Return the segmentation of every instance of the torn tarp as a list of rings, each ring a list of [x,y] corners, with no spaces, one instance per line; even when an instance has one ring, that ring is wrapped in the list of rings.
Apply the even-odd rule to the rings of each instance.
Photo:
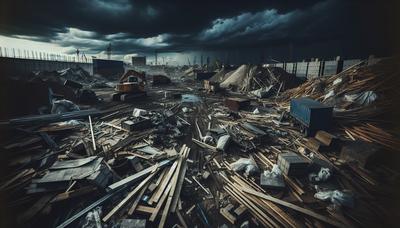
[[[225,151],[227,148],[229,144],[231,138],[230,135],[225,135],[221,136],[218,140],[217,145],[217,150]]]
[[[81,159],[70,160],[62,161],[57,161],[49,168],[52,169],[57,169],[74,168],[79,167],[87,164],[90,162],[91,162],[97,158],[97,156],[93,156],[89,157]],[[101,162],[101,159],[100,160]]]
[[[246,175],[246,176],[250,175],[259,171],[259,169],[254,159],[250,158],[240,158],[235,162],[231,163],[230,166],[234,171],[244,171]]]
[[[378,97],[377,94],[372,91],[367,91],[360,93],[356,94],[346,95],[344,97],[345,100],[349,102],[356,103],[356,104],[365,106],[370,104],[374,102],[377,98]]]
[[[101,161],[104,159],[100,157],[96,158],[88,157],[90,158],[79,159],[70,161],[58,162],[55,163],[55,168],[51,167],[49,172],[45,174],[42,178],[33,180],[32,183],[41,183],[58,182],[76,180],[83,179],[93,174],[100,169]]]
[[[353,195],[351,192],[347,191],[333,190],[335,191],[322,191],[315,193],[314,197],[321,200],[325,201],[329,200],[332,203],[336,205],[341,205],[345,206],[352,207],[354,206],[354,202]]]
[[[52,106],[51,113],[54,114],[58,114],[75,111],[79,111],[80,109],[78,106],[71,101],[64,99],[60,100],[56,100],[52,102]]]
[[[258,135],[266,135],[266,132],[260,129],[249,123],[243,123],[242,125],[245,129],[250,131]]]
[[[270,86],[262,88],[256,90],[250,91],[251,94],[259,98],[266,98],[272,95],[272,89],[274,86],[275,85],[270,85]]]

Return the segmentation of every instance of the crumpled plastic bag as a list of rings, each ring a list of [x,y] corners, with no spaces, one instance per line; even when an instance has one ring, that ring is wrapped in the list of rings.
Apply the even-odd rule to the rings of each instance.
[[[137,117],[145,115],[148,113],[146,110],[137,108],[134,108],[132,115],[135,117]]]
[[[259,169],[256,163],[253,159],[249,158],[241,158],[237,160],[237,161],[230,164],[231,169],[238,172],[244,170],[246,176],[256,173],[260,170]]]
[[[268,97],[272,95],[271,90],[273,86],[272,84],[271,86],[263,88],[258,89],[256,90],[250,91],[250,93],[259,98],[264,98]]]
[[[336,93],[332,90],[330,91],[326,94],[325,95],[323,100],[325,101],[326,100],[334,96],[335,94]]]
[[[64,99],[60,100],[55,100],[52,102],[52,106],[51,113],[54,114],[58,114],[75,111],[79,111],[80,110],[79,106],[78,106],[71,101],[69,100]]]
[[[216,149],[221,151],[225,151],[227,148],[231,139],[230,135],[224,135],[222,136],[218,139]]]
[[[58,123],[59,126],[77,126],[83,124],[83,123],[77,120],[68,120],[70,121],[66,121]]]
[[[330,190],[328,191],[321,191],[314,194],[314,197],[321,200],[325,201],[329,200],[332,203],[336,205],[341,206],[354,207],[354,197],[352,193],[348,191],[344,190],[345,191],[335,190]]]
[[[253,112],[253,114],[260,114],[260,112],[258,108],[256,108]]]
[[[333,85],[336,85],[342,82],[342,78],[338,78],[333,81]]]
[[[331,170],[328,168],[324,168],[322,167],[318,173],[319,174],[313,173],[312,172],[309,176],[309,180],[313,182],[321,182],[325,181],[329,179],[331,175]]]
[[[214,138],[210,135],[207,135],[205,136],[201,139],[204,143],[209,144],[213,143],[214,142]]]
[[[102,212],[101,207],[96,207],[96,208],[88,212],[85,218],[85,224],[82,225],[82,228],[101,228],[101,221],[100,216],[101,218]]]
[[[271,170],[272,171],[265,170],[264,173],[264,178],[270,180],[274,180],[278,183],[282,183],[284,187],[284,182],[282,172],[279,168],[278,165],[274,164]]]
[[[182,110],[184,113],[187,113],[192,111],[192,109],[185,107],[183,107]]]
[[[264,174],[266,175],[270,175],[276,177],[282,176],[282,172],[279,168],[278,165],[275,164],[274,163],[272,168],[271,171],[266,170],[265,172],[264,170]]]

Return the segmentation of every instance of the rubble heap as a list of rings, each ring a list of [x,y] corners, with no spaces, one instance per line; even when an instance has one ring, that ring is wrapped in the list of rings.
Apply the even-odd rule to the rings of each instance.
[[[349,137],[362,140],[369,142],[375,142],[395,150],[400,149],[400,137],[394,132],[398,132],[399,127],[391,123],[396,123],[397,116],[400,114],[397,105],[399,102],[399,93],[397,88],[400,86],[400,69],[397,63],[399,58],[389,58],[372,65],[366,65],[361,62],[336,75],[324,78],[315,78],[294,89],[287,91],[281,96],[281,101],[288,103],[291,99],[299,97],[309,97],[320,101],[329,105],[334,106],[334,115],[345,132]]]
[[[228,88],[239,91],[243,92],[247,92],[257,97],[261,98],[279,94],[279,93],[292,88],[296,87],[302,83],[302,80],[284,71],[283,69],[275,67],[266,67],[266,68],[256,65],[242,65],[237,69],[233,71],[227,72],[223,69],[211,78],[209,81],[214,82],[220,82],[219,86],[222,88]]]
[[[112,88],[99,89],[104,99],[86,109],[80,107],[74,111],[26,116],[0,121],[0,130],[6,133],[0,139],[3,156],[1,163],[0,191],[2,203],[8,209],[1,212],[6,216],[0,220],[5,226],[46,227],[192,227],[363,227],[390,226],[395,223],[396,208],[392,201],[399,193],[393,190],[398,183],[398,172],[395,154],[382,149],[383,142],[388,128],[378,125],[383,132],[370,140],[354,126],[368,124],[377,131],[378,110],[385,107],[382,98],[396,100],[388,97],[395,89],[398,77],[396,68],[390,60],[373,66],[357,65],[346,71],[331,78],[314,79],[292,90],[282,91],[296,84],[279,69],[242,66],[224,80],[234,85],[239,78],[245,83],[237,88],[243,93],[227,91],[223,94],[204,92],[199,82],[193,81],[149,87],[148,95],[129,103],[111,101]],[[299,113],[316,122],[315,134],[304,135],[307,123],[299,121],[289,108],[289,102],[299,101],[300,96],[308,109]],[[279,99],[256,99],[247,92],[272,85]],[[329,110],[327,117],[340,122],[322,130],[323,115],[310,116],[315,109]],[[329,105],[335,105],[334,117]],[[375,115],[363,115],[358,109]]]

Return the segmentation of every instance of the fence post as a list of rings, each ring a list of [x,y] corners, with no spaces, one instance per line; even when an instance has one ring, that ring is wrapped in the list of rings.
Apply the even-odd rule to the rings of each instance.
[[[324,72],[325,65],[325,61],[322,59],[320,62],[319,71],[318,75],[319,77],[323,76]]]
[[[339,56],[338,55],[336,59],[337,65],[336,74],[340,73],[343,69],[343,63],[344,63],[343,59]]]
[[[308,68],[310,64],[310,61],[307,61],[306,64],[306,78],[308,78]]]

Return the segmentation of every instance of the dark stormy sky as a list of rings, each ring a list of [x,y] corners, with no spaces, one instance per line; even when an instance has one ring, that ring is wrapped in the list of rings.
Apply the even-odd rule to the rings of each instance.
[[[283,0],[259,1],[255,0],[239,1],[206,0],[200,1],[183,0],[179,1],[157,0],[138,1],[132,0],[38,0],[33,1],[13,0],[0,0],[0,46],[13,47],[13,44],[20,44],[24,40],[38,41],[47,43],[25,42],[23,49],[35,48],[35,44],[45,45],[40,49],[48,51],[54,49],[72,55],[77,47],[89,55],[101,56],[111,41],[115,58],[121,58],[133,55],[148,55],[150,60],[156,51],[170,62],[179,64],[186,63],[188,57],[193,63],[195,56],[200,63],[200,55],[209,56],[232,62],[254,62],[271,59],[282,60],[300,60],[312,57],[331,58],[340,55],[346,58],[363,57],[373,54],[380,56],[393,54],[398,49],[399,37],[399,1],[341,0],[302,0],[287,1]]]

